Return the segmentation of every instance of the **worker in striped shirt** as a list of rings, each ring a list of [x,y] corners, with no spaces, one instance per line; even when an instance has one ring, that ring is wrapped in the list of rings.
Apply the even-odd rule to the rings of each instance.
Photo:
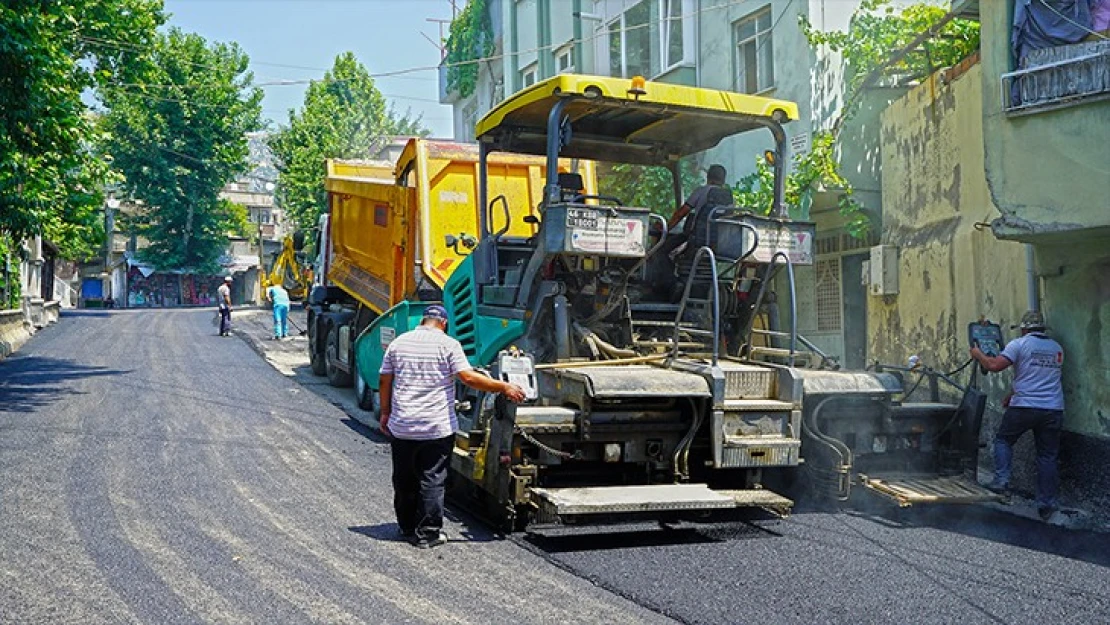
[[[391,437],[393,468],[394,506],[401,534],[419,548],[428,548],[443,544],[448,540],[442,531],[443,519],[444,486],[457,423],[455,411],[455,380],[480,391],[503,394],[513,402],[524,401],[525,393],[519,386],[490,378],[471,367],[459,342],[446,334],[448,320],[446,311],[441,305],[430,305],[425,310],[421,325],[393,340],[386,350],[380,372],[380,425],[382,433]]]

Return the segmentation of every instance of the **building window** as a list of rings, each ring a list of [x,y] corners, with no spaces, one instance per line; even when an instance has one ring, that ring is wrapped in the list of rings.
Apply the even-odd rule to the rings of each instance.
[[[652,42],[651,23],[651,0],[641,0],[608,25],[609,39],[609,55],[610,75],[616,77],[651,76]]]
[[[752,94],[770,89],[774,84],[772,21],[771,8],[767,7],[735,23],[734,28],[736,47],[735,65],[737,76],[736,90],[740,92]]]
[[[462,108],[462,116],[463,128],[459,138],[464,141],[475,141],[475,129],[478,118],[477,105],[477,101],[473,101]]]
[[[842,323],[841,318],[841,282],[840,261],[839,257],[824,259],[817,259],[814,268],[816,279],[816,308],[817,332],[840,332]]]
[[[537,82],[537,77],[538,71],[537,64],[534,63],[521,70],[521,79],[523,88],[527,88],[533,85]]]
[[[556,73],[573,73],[574,67],[573,45],[567,45],[555,51],[555,57]]]
[[[660,5],[662,29],[660,29],[661,47],[664,57],[662,63],[663,67],[667,69],[684,62],[684,26],[682,17],[684,0],[661,0]]]

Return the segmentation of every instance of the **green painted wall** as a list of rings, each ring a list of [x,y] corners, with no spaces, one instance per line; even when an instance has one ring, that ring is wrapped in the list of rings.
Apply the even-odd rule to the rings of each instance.
[[[1013,0],[980,0],[982,51],[983,115],[987,177],[993,199],[1002,215],[995,228],[999,236],[1019,239],[1060,230],[1110,227],[1110,108],[1110,101],[1085,103],[1067,108],[1014,117],[1003,112],[1001,75],[1014,69],[1009,42]]]
[[[1002,112],[1001,74],[1014,69],[1009,43],[1012,2],[1001,0],[981,0],[983,105],[982,110],[986,174],[992,196],[1001,215],[992,225],[997,236],[1032,242],[1041,289],[1041,303],[1051,332],[1065,348],[1064,382],[1066,407],[1065,430],[1110,440],[1110,192],[1110,101],[1084,103],[1066,108],[1015,117]]]
[[[1041,278],[1044,313],[1051,333],[1064,347],[1065,430],[1110,439],[1110,236],[1092,238],[1036,247],[1038,272]]]

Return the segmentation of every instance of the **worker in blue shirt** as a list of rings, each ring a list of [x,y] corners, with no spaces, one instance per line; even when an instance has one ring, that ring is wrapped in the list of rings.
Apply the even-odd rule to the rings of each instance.
[[[989,371],[999,372],[1013,365],[1015,372],[1011,393],[1002,401],[1006,408],[994,440],[995,477],[989,488],[997,492],[1008,493],[1014,444],[1026,431],[1033,430],[1037,455],[1037,498],[1038,512],[1042,519],[1048,521],[1057,509],[1057,461],[1064,407],[1062,384],[1063,349],[1060,344],[1045,334],[1046,327],[1043,315],[1038,311],[1027,311],[1020,322],[1021,337],[1009,343],[998,356],[988,356],[976,347],[971,348],[971,356]]]
[[[273,309],[274,331],[274,340],[280,340],[288,337],[287,326],[290,301],[288,293],[280,284],[276,284],[269,287],[266,292],[267,300],[271,302]]]

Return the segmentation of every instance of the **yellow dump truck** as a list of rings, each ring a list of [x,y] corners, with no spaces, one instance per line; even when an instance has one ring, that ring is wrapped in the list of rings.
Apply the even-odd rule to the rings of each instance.
[[[353,347],[358,336],[384,312],[416,302],[443,300],[442,289],[453,272],[478,244],[481,222],[492,235],[526,239],[535,235],[547,166],[543,157],[505,153],[484,162],[490,198],[497,198],[486,215],[479,215],[479,152],[477,144],[411,139],[396,162],[328,160],[326,183],[329,210],[321,219],[317,244],[316,282],[308,298],[309,348],[313,371],[335,386],[355,385],[361,407],[371,411],[374,393],[356,373]],[[592,161],[560,160],[559,171],[579,173],[587,194],[596,194],[596,178]],[[384,327],[381,342],[386,345],[392,334]]]

